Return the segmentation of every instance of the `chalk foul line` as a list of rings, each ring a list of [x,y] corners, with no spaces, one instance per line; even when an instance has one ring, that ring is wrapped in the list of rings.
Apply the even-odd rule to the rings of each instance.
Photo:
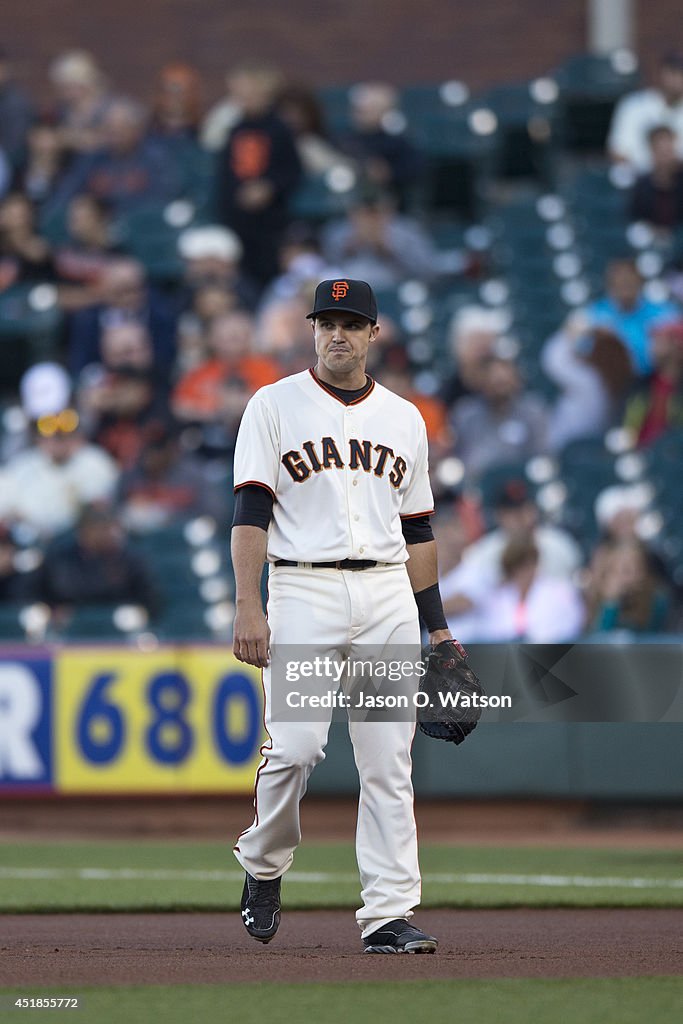
[[[8,867],[0,867],[0,881],[47,880],[112,881],[132,881],[204,883],[228,883],[241,882],[245,875],[240,871],[183,869],[153,869],[81,867],[77,868],[27,867]],[[485,873],[426,873],[422,875],[423,883],[480,886],[495,885],[564,888],[683,889],[683,878],[660,878],[540,874]],[[292,870],[285,875],[287,883],[299,884],[320,883],[326,884],[345,883],[359,883],[357,874],[337,872],[307,872]]]

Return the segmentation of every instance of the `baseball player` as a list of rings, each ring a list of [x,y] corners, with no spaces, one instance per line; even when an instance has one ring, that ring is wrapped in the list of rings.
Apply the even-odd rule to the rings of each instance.
[[[425,425],[417,409],[370,378],[365,371],[368,348],[378,337],[376,298],[366,281],[326,280],[317,285],[311,319],[317,361],[314,367],[262,388],[250,400],[241,423],[233,462],[236,502],[232,533],[232,556],[236,582],[233,652],[239,660],[262,668],[267,740],[256,777],[254,822],[240,836],[233,852],[247,873],[241,903],[243,921],[251,937],[266,944],[274,937],[280,923],[280,885],[300,840],[299,805],[313,767],[323,759],[332,709],[314,721],[284,721],[271,710],[281,678],[274,678],[272,655],[278,644],[296,645],[342,658],[368,648],[402,644],[419,652],[421,616],[433,645],[450,638],[438,590],[436,548],[429,520],[434,508],[428,477],[428,451]],[[413,925],[410,920],[421,895],[411,773],[411,746],[415,728],[414,713],[403,721],[348,720],[360,783],[356,842],[363,904],[356,915],[366,953],[434,952],[438,941]],[[260,586],[264,561],[269,563],[267,616],[263,610]],[[323,684],[319,679],[306,679],[309,689]]]

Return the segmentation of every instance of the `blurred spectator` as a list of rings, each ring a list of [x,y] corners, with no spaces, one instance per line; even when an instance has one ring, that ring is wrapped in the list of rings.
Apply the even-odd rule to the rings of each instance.
[[[625,424],[635,433],[638,446],[648,445],[670,429],[683,426],[683,319],[660,324],[652,332],[651,357],[654,368],[652,373],[641,382],[640,386],[630,397],[626,407]]]
[[[585,317],[576,313],[568,319],[561,329],[546,342],[541,353],[541,364],[546,376],[561,390],[550,413],[548,432],[548,443],[551,451],[560,451],[570,442],[580,438],[601,436],[611,426],[616,425],[623,413],[624,400],[633,379],[633,372],[629,353],[618,337],[610,331],[597,328],[590,331]]]
[[[107,269],[117,256],[110,219],[103,204],[88,195],[80,195],[71,200],[67,212],[67,222],[68,238],[65,243],[56,247],[54,254],[55,271],[59,284],[59,303],[62,310],[71,312],[91,306],[99,302],[102,296],[102,283]]]
[[[243,377],[230,374],[221,381],[218,394],[218,408],[213,418],[194,425],[188,439],[199,456],[209,461],[206,468],[212,475],[217,473],[223,484],[231,469],[230,464],[233,458],[238,429],[246,406],[253,393]]]
[[[206,284],[198,286],[192,293],[191,306],[181,314],[178,325],[177,342],[177,351],[174,369],[176,376],[181,377],[198,367],[207,357],[207,345],[206,338],[209,326],[213,319],[233,310],[237,307],[236,297],[230,289],[217,284]]]
[[[313,289],[309,294],[305,292],[285,298],[273,300],[260,310],[256,323],[256,346],[258,351],[276,361],[282,368],[282,375],[295,373],[311,367],[315,361],[311,328],[305,318],[311,307]]]
[[[78,379],[78,405],[85,429],[89,434],[95,430],[101,416],[109,411],[110,400],[111,375],[121,371],[132,370],[137,373],[151,374],[154,366],[154,353],[149,333],[143,324],[133,322],[125,322],[104,327],[100,341],[99,362],[90,364],[84,370]],[[164,393],[165,381],[160,380],[156,389]]]
[[[608,631],[621,629],[639,633],[651,633],[664,631],[667,627],[672,608],[671,595],[661,580],[652,564],[646,547],[638,540],[628,539],[616,543],[608,549],[599,573],[593,573],[590,590],[587,595],[591,612],[591,628],[596,631]]]
[[[171,369],[175,351],[176,317],[168,301],[147,285],[144,268],[138,261],[128,258],[116,258],[103,268],[100,286],[100,300],[97,304],[72,313],[69,321],[68,358],[70,370],[75,377],[89,364],[99,362],[101,332],[111,326],[127,323],[142,324],[149,332],[153,342],[155,363],[161,377]]]
[[[277,251],[288,220],[288,201],[300,180],[301,166],[291,131],[274,112],[273,107],[280,77],[267,67],[245,65],[234,70],[230,80],[231,93],[239,107],[241,114],[218,157],[216,184],[217,204],[221,221],[235,230],[244,245],[244,269],[263,286],[277,274]]]
[[[676,148],[676,138],[672,130],[666,126],[657,126],[648,133],[648,141],[651,154],[651,170],[639,176],[635,183],[632,193],[629,214],[631,221],[645,221],[658,228],[671,229],[683,224],[683,162]]]
[[[634,260],[618,258],[610,261],[606,268],[606,294],[585,309],[589,329],[602,328],[615,333],[626,346],[630,353],[635,373],[640,376],[651,372],[650,337],[654,326],[659,322],[676,318],[677,310],[672,303],[649,300],[642,291],[643,282]]]
[[[648,144],[648,134],[655,126],[666,125],[675,133],[678,152],[683,156],[683,54],[672,52],[664,56],[660,63],[656,85],[651,88],[637,91],[619,100],[614,112],[607,143],[608,152],[611,160],[628,163],[640,172],[651,168],[651,153]]]
[[[32,117],[31,101],[18,84],[14,81],[12,65],[5,51],[0,49],[0,152],[4,153],[10,170],[19,167],[25,155],[26,140]]]
[[[158,596],[148,568],[141,556],[131,550],[124,531],[114,511],[106,508],[89,506],[82,511],[78,521],[76,535],[56,542],[47,550],[45,558],[32,581],[33,597],[57,609],[105,603],[123,603],[141,605],[152,615],[158,608]]]
[[[325,129],[322,108],[315,94],[311,88],[302,83],[293,83],[283,87],[277,95],[275,108],[280,118],[289,128],[295,140],[301,164],[305,173],[310,176],[319,176],[336,167],[354,168],[353,161],[336,149],[331,142]]]
[[[50,67],[49,75],[56,95],[56,117],[62,143],[66,149],[75,153],[89,153],[101,147],[103,139],[102,126],[111,101],[104,75],[92,55],[85,51],[73,50],[64,53],[54,60]]]
[[[232,91],[233,83],[233,70],[226,75],[225,84],[226,91],[224,96],[208,110],[200,129],[200,142],[205,149],[211,152],[218,152],[224,147],[232,130],[242,115],[239,99]],[[274,83],[273,87],[275,92],[280,88],[281,78],[273,69]]]
[[[89,423],[89,435],[112,456],[121,469],[129,469],[136,463],[151,431],[157,431],[159,422],[163,423],[168,418],[167,397],[159,387],[154,370],[149,368],[139,368],[133,365],[122,365],[105,373],[97,386],[90,391],[85,409]]]
[[[196,68],[182,62],[175,62],[165,65],[160,71],[153,103],[150,125],[150,136],[168,142],[191,141],[197,138],[202,112],[202,92],[200,76]]]
[[[55,269],[49,244],[39,233],[36,227],[34,209],[29,199],[21,194],[15,193],[6,197],[0,205],[0,292],[17,284],[32,284],[54,280]]]
[[[640,519],[648,506],[651,496],[647,485],[633,484],[616,484],[609,486],[600,492],[595,502],[594,512],[604,543],[611,544],[624,540],[637,539]]]
[[[51,199],[58,185],[66,166],[66,154],[57,127],[47,119],[33,123],[28,132],[26,159],[16,179],[16,186],[36,205],[41,206]]]
[[[22,600],[26,593],[26,575],[18,571],[16,564],[17,546],[10,529],[6,524],[0,521],[0,604],[8,602],[14,602]]]
[[[509,477],[501,483],[493,499],[496,527],[466,548],[459,564],[441,580],[441,590],[450,628],[467,640],[476,635],[478,610],[482,600],[503,580],[502,553],[512,540],[533,541],[539,553],[539,572],[546,576],[568,580],[582,562],[581,552],[575,541],[564,531],[553,526],[539,523],[538,511],[525,480]]]
[[[308,224],[295,222],[288,227],[282,239],[278,254],[278,262],[280,273],[270,283],[262,294],[259,309],[263,310],[272,300],[291,298],[304,292],[312,294],[318,281],[341,275],[341,268],[330,265],[322,255],[318,233]]]
[[[322,238],[323,253],[330,263],[342,267],[345,274],[354,278],[366,280],[376,289],[391,288],[413,276],[428,280],[439,272],[439,258],[429,236],[416,220],[396,213],[395,203],[390,196],[375,189],[367,189],[352,205],[346,218],[329,223],[324,228]]]
[[[476,631],[477,638],[483,641],[545,643],[565,643],[575,639],[581,634],[585,614],[580,594],[570,580],[543,574],[539,569],[539,551],[531,537],[514,537],[509,541],[501,555],[502,581],[488,592],[481,600]]]
[[[10,407],[4,417],[5,430],[0,432],[0,463],[7,461],[20,452],[25,450],[33,443],[33,429],[32,424],[42,416],[56,415],[70,405],[72,387],[70,378],[62,366],[54,362],[42,361],[31,366],[22,376],[19,383],[20,407]]]
[[[496,354],[499,342],[507,325],[504,315],[499,310],[473,305],[460,307],[451,319],[448,330],[448,347],[455,365],[455,373],[446,380],[441,391],[441,396],[448,406],[465,395],[471,395],[479,390],[489,358]]]
[[[383,351],[381,363],[376,374],[378,381],[393,392],[416,406],[425,422],[430,448],[430,460],[436,462],[452,448],[454,440],[448,417],[448,408],[438,396],[425,395],[415,389],[411,375],[409,360],[404,345],[394,345]]]
[[[135,465],[122,476],[118,492],[124,522],[128,529],[138,532],[148,532],[197,515],[210,515],[219,522],[225,522],[227,514],[226,496],[209,479],[203,464],[193,455],[182,450],[178,429],[174,424],[159,424],[157,428],[150,430],[145,444]]]
[[[600,531],[600,539],[593,551],[588,565],[583,574],[585,592],[590,595],[602,586],[614,548],[625,543],[642,543],[641,534],[647,526],[646,515],[652,499],[652,487],[647,484],[616,484],[606,487],[597,497],[594,507],[595,518]],[[670,568],[655,547],[648,547],[648,558],[653,571],[666,587],[673,587]]]
[[[455,435],[455,451],[463,462],[467,473],[474,477],[498,465],[527,459],[547,452],[547,412],[543,400],[534,394],[524,391],[518,367],[513,361],[494,356],[488,359],[484,369],[478,392],[470,396],[461,398],[453,407],[451,420]]]
[[[25,527],[43,538],[48,538],[73,526],[83,504],[108,499],[114,491],[118,475],[115,463],[105,451],[87,441],[79,427],[79,417],[73,409],[64,409],[53,415],[43,415],[35,421],[33,442],[28,449],[11,458],[0,472],[0,519]]]
[[[480,522],[475,530],[472,529],[473,518],[470,499],[461,500],[457,504],[451,503],[438,507],[432,521],[433,532],[437,542],[439,555],[438,564],[440,590],[448,626],[452,629],[451,622],[457,622],[458,627],[463,629],[465,638],[470,638],[476,634],[477,617],[470,609],[470,602],[463,600],[463,595],[459,593],[457,568],[461,563],[466,550],[480,535]]]
[[[418,151],[402,133],[404,121],[398,109],[398,94],[393,86],[379,82],[367,82],[354,85],[349,92],[351,130],[338,139],[341,149],[357,163],[364,178],[374,185],[390,191],[403,201],[407,198],[409,188],[417,182],[423,169],[423,161]],[[401,118],[400,131],[395,130]]]
[[[50,204],[50,209],[58,209],[65,206],[73,196],[86,192],[104,203],[117,216],[125,216],[146,205],[161,205],[178,196],[181,190],[181,182],[178,170],[162,144],[145,137],[145,114],[143,108],[132,100],[120,98],[111,101],[103,117],[101,130],[102,146],[92,154],[82,155],[64,177]]]
[[[219,225],[205,225],[184,230],[178,239],[178,250],[184,262],[184,285],[191,292],[208,285],[218,286],[233,295],[231,306],[239,306],[249,309],[255,308],[258,297],[258,286],[242,271],[241,262],[243,247],[235,232]],[[184,304],[189,306],[192,300],[189,296]]]
[[[0,199],[4,198],[10,189],[12,178],[11,168],[8,160],[3,150],[0,147]]]
[[[145,326],[135,322],[125,322],[105,327],[101,335],[100,346],[101,361],[104,368],[108,370],[132,369],[143,371],[152,371],[154,367],[154,354],[152,342],[149,332]]]
[[[230,312],[218,317],[210,323],[207,339],[210,356],[206,361],[180,379],[173,395],[173,411],[179,419],[197,422],[210,420],[218,417],[224,398],[223,389],[224,383],[232,378],[241,378],[250,396],[261,387],[274,382],[282,376],[282,370],[272,358],[254,352],[254,326],[252,318],[244,312]]]
[[[33,365],[22,376],[19,387],[23,413],[29,421],[36,421],[42,417],[56,415],[69,406],[71,395],[71,381],[65,370],[57,363],[45,361]]]

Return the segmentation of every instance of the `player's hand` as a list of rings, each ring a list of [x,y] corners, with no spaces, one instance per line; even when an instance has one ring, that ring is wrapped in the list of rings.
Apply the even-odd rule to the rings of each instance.
[[[262,668],[269,664],[270,656],[269,644],[270,636],[270,630],[261,606],[250,604],[241,607],[238,602],[233,627],[233,653],[237,659],[247,664]]]
[[[429,633],[429,642],[432,647],[436,647],[440,643],[445,640],[452,640],[453,638],[449,629],[441,629]]]

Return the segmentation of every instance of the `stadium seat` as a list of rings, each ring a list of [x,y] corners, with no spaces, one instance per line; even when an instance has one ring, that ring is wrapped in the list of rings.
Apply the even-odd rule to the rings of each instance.
[[[324,118],[324,124],[327,131],[332,135],[337,135],[349,130],[350,126],[349,115],[349,92],[352,86],[349,84],[318,87],[317,97],[322,107]]]
[[[5,603],[0,605],[0,644],[12,641],[24,641],[26,637],[25,630],[21,621],[21,615],[25,604]]]
[[[60,330],[63,320],[63,316],[56,302],[56,294],[41,290],[51,289],[50,285],[15,285],[0,294],[0,394],[15,390],[22,374],[29,365],[42,359],[54,358],[58,347]]]
[[[87,606],[76,608],[66,625],[61,631],[61,637],[65,639],[80,640],[94,640],[98,641],[113,640],[119,641],[127,635],[115,625],[114,618],[114,613],[119,604],[104,604]]]
[[[150,205],[131,212],[117,221],[117,227],[122,246],[144,265],[151,279],[158,281],[177,281],[182,277],[183,265],[177,249],[179,230],[168,223],[165,213],[166,206]]]
[[[552,76],[560,89],[560,121],[563,143],[568,149],[577,152],[604,150],[607,135],[614,107],[620,97],[638,87],[640,81],[637,60],[629,51],[616,51],[610,54],[583,53],[574,55],[553,71]]]
[[[497,117],[500,139],[496,164],[496,175],[507,178],[531,177],[547,183],[552,182],[557,114],[557,99],[553,94],[553,84],[550,80],[546,102],[542,101],[543,92],[534,90],[535,83],[528,82],[498,85],[481,94],[482,105],[492,110]]]
[[[289,206],[291,215],[296,219],[308,221],[315,224],[320,224],[328,219],[344,216],[347,211],[353,195],[352,187],[345,191],[336,191],[330,187],[327,176],[305,177],[290,200]],[[354,184],[351,180],[350,185]]]

